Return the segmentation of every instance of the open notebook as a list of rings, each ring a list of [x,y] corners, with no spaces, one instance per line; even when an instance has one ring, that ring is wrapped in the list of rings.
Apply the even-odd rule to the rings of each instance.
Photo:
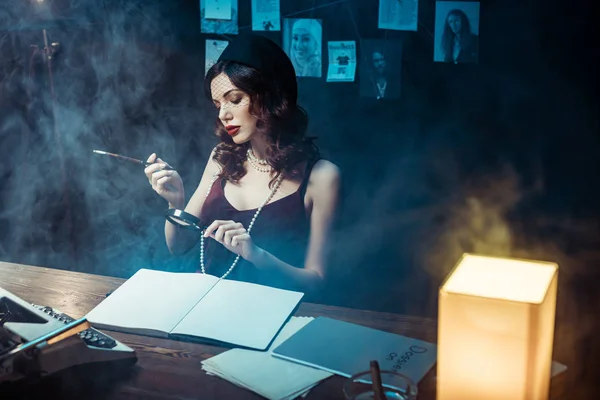
[[[145,269],[141,269],[85,316],[96,328],[143,335],[176,339],[198,339],[261,350],[266,349],[303,297],[303,293],[278,289],[260,285],[230,280],[221,280],[215,276],[195,273],[172,273]]]

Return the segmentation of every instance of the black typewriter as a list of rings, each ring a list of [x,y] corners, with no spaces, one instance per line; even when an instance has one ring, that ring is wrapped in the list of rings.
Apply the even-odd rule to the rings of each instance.
[[[40,378],[72,367],[87,365],[132,365],[138,360],[134,350],[106,334],[92,327],[85,318],[76,320],[68,315],[50,307],[30,304],[0,287],[0,382],[15,381],[34,375]]]

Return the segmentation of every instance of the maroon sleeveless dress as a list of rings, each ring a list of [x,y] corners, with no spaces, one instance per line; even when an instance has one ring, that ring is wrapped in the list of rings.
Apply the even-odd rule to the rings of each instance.
[[[311,171],[317,160],[308,163],[299,188],[295,192],[264,206],[257,218],[251,231],[252,240],[259,247],[270,253],[284,262],[296,268],[304,268],[305,257],[309,239],[310,223],[304,204],[306,188]],[[231,220],[242,223],[246,230],[257,209],[245,210],[240,211],[233,207],[226,198],[224,194],[225,179],[219,177],[214,183],[203,205],[199,218],[207,224],[211,223],[215,220]],[[206,273],[220,277],[228,270],[237,256],[212,238],[204,238],[204,263]],[[267,272],[261,271],[252,264],[240,257],[239,262],[226,278],[287,289],[297,289],[289,282],[284,282],[276,278]]]

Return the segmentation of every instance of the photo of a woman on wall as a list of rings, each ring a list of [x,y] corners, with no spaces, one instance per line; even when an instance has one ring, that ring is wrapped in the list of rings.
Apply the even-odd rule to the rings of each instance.
[[[444,62],[461,63],[478,62],[478,36],[472,33],[471,24],[466,14],[461,9],[453,9],[446,15],[441,41],[441,48],[444,58]]]

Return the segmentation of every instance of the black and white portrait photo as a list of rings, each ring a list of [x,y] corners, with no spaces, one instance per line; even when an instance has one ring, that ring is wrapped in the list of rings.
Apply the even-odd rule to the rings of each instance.
[[[322,29],[321,20],[313,19],[284,19],[283,45],[284,51],[289,55],[296,72],[296,76],[301,77],[321,77],[322,73]]]
[[[360,93],[361,97],[373,98],[378,100],[385,99],[396,99],[400,97],[401,81],[402,42],[398,40],[380,40],[366,39],[361,41],[360,55]]]
[[[474,63],[478,62],[479,52],[479,20],[480,2],[464,2],[436,1],[434,61],[438,62],[455,63]]]

